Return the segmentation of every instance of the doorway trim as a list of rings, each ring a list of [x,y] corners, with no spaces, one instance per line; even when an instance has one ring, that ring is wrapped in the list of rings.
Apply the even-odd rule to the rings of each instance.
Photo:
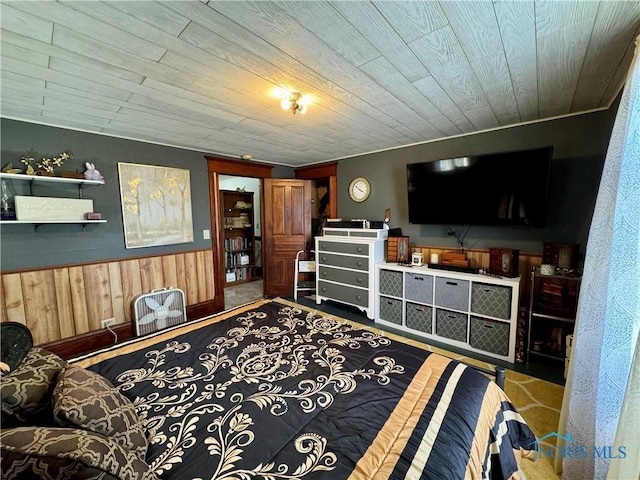
[[[300,179],[313,180],[323,178],[329,178],[329,218],[337,218],[337,162],[331,162],[307,166],[305,167],[299,167],[294,170],[296,179]]]
[[[223,239],[224,234],[221,224],[222,213],[221,209],[219,187],[219,175],[228,175],[263,179],[272,177],[272,165],[228,159],[205,155],[209,178],[210,202],[212,237],[212,244],[214,268],[214,286],[215,306],[219,311],[224,310],[224,286],[225,282],[224,273]],[[264,182],[261,184],[261,207],[260,216],[262,225],[263,209],[262,192]]]

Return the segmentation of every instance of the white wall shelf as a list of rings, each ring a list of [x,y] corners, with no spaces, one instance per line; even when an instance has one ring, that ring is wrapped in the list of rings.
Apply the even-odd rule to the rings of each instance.
[[[82,189],[84,185],[94,186],[95,185],[104,185],[105,181],[90,180],[86,179],[48,176],[42,175],[31,175],[10,173],[0,172],[0,179],[4,179],[14,181],[24,181],[29,182],[31,196],[33,196],[33,185],[36,183],[54,183],[78,186],[78,195],[81,200],[83,198]],[[83,226],[83,231],[86,231],[86,225],[91,224],[106,223],[107,220],[99,220],[0,220],[0,224],[4,225],[21,224],[31,224],[35,226],[36,232],[42,224],[79,224]]]
[[[30,193],[33,197],[33,185],[36,183],[57,183],[71,185],[78,185],[78,196],[81,200],[83,196],[82,186],[87,185],[104,185],[105,181],[100,181],[75,178],[60,177],[40,175],[36,175],[16,174],[0,172],[0,179],[14,180],[19,181],[25,181],[29,182]]]
[[[39,175],[16,174],[0,172],[0,178],[23,181],[54,183],[82,184],[85,185],[102,185],[106,182],[101,181],[73,178],[45,176]]]

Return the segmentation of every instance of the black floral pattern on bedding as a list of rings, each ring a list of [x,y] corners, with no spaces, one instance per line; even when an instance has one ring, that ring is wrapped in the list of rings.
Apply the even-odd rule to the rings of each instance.
[[[233,479],[265,478],[274,479],[309,478],[331,471],[331,478],[346,478],[396,405],[384,399],[400,396],[408,381],[394,382],[395,377],[407,376],[411,378],[427,353],[416,349],[404,351],[393,349],[388,338],[336,320],[275,303],[270,303],[227,320],[189,333],[148,349],[121,356],[89,368],[112,380],[115,386],[132,400],[149,436],[148,462],[156,473],[166,478]]]

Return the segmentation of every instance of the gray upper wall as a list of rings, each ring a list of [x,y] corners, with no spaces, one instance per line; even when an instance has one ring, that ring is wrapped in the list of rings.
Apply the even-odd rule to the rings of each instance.
[[[0,268],[4,271],[170,253],[211,247],[211,240],[203,240],[202,230],[211,228],[208,173],[205,153],[10,120],[1,119],[2,166],[9,162],[17,165],[24,154],[31,150],[38,156],[51,156],[67,150],[73,154],[73,160],[65,165],[65,169],[83,171],[85,161],[93,162],[108,182],[103,186],[85,187],[85,197],[94,199],[95,210],[101,212],[107,224],[87,225],[86,233],[79,225],[44,225],[37,233],[31,225],[2,225],[0,235]],[[446,235],[444,225],[409,225],[407,208],[406,164],[460,156],[554,145],[553,175],[548,219],[546,228],[498,227],[470,227],[464,247],[485,249],[492,247],[518,248],[524,252],[540,253],[544,241],[578,243],[584,251],[602,169],[618,103],[608,110],[423,144],[341,160],[338,164],[338,213],[343,218],[382,219],[385,208],[392,208],[391,226],[401,228],[414,244],[457,248],[455,239]],[[185,168],[190,169],[194,231],[194,243],[125,250],[117,171],[117,162],[125,162]],[[372,182],[372,194],[362,205],[351,201],[347,192],[348,183],[356,176],[365,176]],[[37,195],[69,195],[68,187],[38,186]],[[293,178],[293,169],[275,165],[272,175],[277,178]],[[26,186],[11,185],[15,193]],[[467,227],[453,226],[461,230]]]
[[[341,160],[338,164],[338,213],[343,219],[362,218],[382,221],[386,207],[391,209],[391,228],[402,228],[402,235],[409,235],[411,245],[427,245],[453,249],[458,247],[455,238],[447,235],[444,225],[411,225],[408,221],[408,210],[406,164],[463,156],[540,147],[552,145],[554,149],[547,221],[544,228],[470,226],[465,243],[465,248],[487,249],[493,247],[513,248],[530,253],[542,253],[543,242],[558,242],[577,243],[584,252],[607,148],[618,103],[608,110],[464,136]],[[351,180],[359,175],[369,179],[373,189],[369,199],[359,204],[350,200],[347,189]],[[450,227],[464,233],[467,225]],[[483,186],[478,185],[479,195]]]
[[[53,156],[65,151],[70,152],[74,159],[65,163],[63,170],[83,172],[85,162],[92,162],[105,178],[106,185],[83,187],[84,198],[94,199],[94,210],[100,212],[107,223],[87,225],[85,232],[80,225],[54,224],[41,226],[36,232],[33,225],[0,225],[0,269],[4,271],[172,253],[212,247],[211,240],[203,240],[203,230],[211,228],[209,189],[206,153],[175,148],[6,119],[1,119],[1,167],[10,162],[19,167],[21,157],[31,150],[34,157]],[[193,243],[131,249],[125,248],[117,166],[118,162],[185,168],[190,170],[194,239]],[[77,186],[39,183],[35,188],[34,196],[60,196],[76,198]],[[28,182],[7,181],[14,194],[28,194]],[[275,166],[271,174],[277,178],[292,178],[293,168]]]

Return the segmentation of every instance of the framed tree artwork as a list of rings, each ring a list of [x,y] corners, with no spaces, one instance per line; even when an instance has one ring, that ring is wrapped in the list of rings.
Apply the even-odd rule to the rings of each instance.
[[[136,248],[194,242],[191,202],[190,177],[190,170],[169,167],[135,164],[119,162],[118,169],[124,229],[125,248]]]

